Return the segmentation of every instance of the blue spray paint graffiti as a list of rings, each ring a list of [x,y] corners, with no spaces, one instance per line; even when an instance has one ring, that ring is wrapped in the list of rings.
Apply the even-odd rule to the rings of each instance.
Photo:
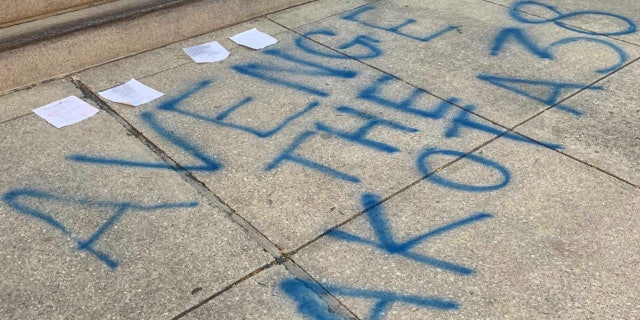
[[[443,135],[447,138],[460,137],[463,129],[475,130],[495,135],[502,135],[503,138],[515,141],[535,145],[539,143],[514,133],[474,119],[471,113],[476,107],[468,104],[464,109],[455,107],[452,103],[459,103],[460,99],[453,97],[445,101],[441,101],[430,109],[419,106],[417,102],[426,91],[416,88],[404,98],[395,101],[385,97],[382,93],[384,86],[395,80],[392,76],[384,74],[367,87],[361,90],[357,97],[363,100],[371,102],[380,106],[430,119],[438,120],[444,118],[452,109],[457,111],[450,121]],[[352,143],[358,144],[374,150],[386,153],[394,153],[400,151],[397,147],[378,141],[367,138],[368,134],[377,127],[386,127],[404,132],[414,133],[419,130],[398,123],[383,119],[347,106],[339,106],[337,111],[358,117],[366,121],[364,125],[352,132],[348,132],[334,128],[322,122],[315,122],[316,130],[322,132],[328,133]],[[340,171],[323,164],[305,158],[294,152],[304,143],[318,133],[314,131],[306,131],[300,135],[271,162],[265,167],[265,171],[270,171],[276,169],[285,161],[293,162],[341,180],[356,183],[361,182],[360,178]],[[579,86],[574,84],[551,83],[547,82],[541,83],[535,82],[539,85],[552,86],[555,91],[547,100],[558,100],[559,93],[564,87]],[[542,143],[553,149],[561,149],[562,145],[544,141]],[[464,186],[454,183],[447,183],[454,188],[461,188]],[[432,177],[433,182],[445,183],[437,177]],[[493,166],[493,162],[480,162],[488,166]],[[466,191],[470,191],[476,187],[467,185]],[[497,81],[489,76],[484,76],[486,80]],[[477,160],[477,156],[471,156],[471,160]],[[419,168],[427,170],[422,163]],[[506,176],[508,181],[508,171]]]
[[[364,60],[376,58],[382,56],[383,53],[381,49],[374,44],[381,42],[380,40],[364,35],[358,35],[351,41],[338,46],[338,49],[346,52],[346,54],[339,53],[331,50],[321,50],[314,48],[318,45],[309,45],[310,41],[306,38],[310,38],[315,35],[324,35],[333,37],[337,35],[336,33],[330,30],[322,29],[307,31],[302,37],[298,37],[295,41],[296,46],[301,50],[307,53],[321,57],[339,59],[353,59]],[[356,53],[350,54],[348,49],[359,47],[366,49],[369,52],[357,54]]]
[[[276,74],[317,76],[332,77],[349,79],[357,77],[357,72],[353,70],[335,68],[309,60],[304,59],[278,49],[269,49],[262,52],[265,54],[280,59],[280,61],[286,61],[296,64],[290,67],[279,66],[278,61],[269,63],[251,63],[232,66],[232,69],[241,74],[249,76],[296,90],[309,94],[322,97],[328,97],[329,93],[323,90],[311,86],[301,81],[296,81],[276,76]]]
[[[161,125],[154,113],[148,111],[140,114],[143,121],[154,131],[164,139],[201,162],[203,165],[191,166],[185,166],[184,169],[190,171],[197,171],[212,172],[220,169],[224,166],[201,150],[187,139],[183,138]],[[104,165],[161,169],[168,169],[173,170],[173,167],[165,163],[153,163],[102,157],[97,157],[79,154],[73,154],[66,158],[72,161]],[[164,105],[170,105],[177,109],[177,105],[191,96],[209,84],[209,81],[203,81],[197,86],[174,98],[169,99]]]
[[[387,311],[396,303],[402,303],[412,305],[423,308],[429,308],[443,310],[455,310],[460,306],[455,302],[439,298],[410,295],[404,295],[389,291],[373,290],[369,290],[329,284],[322,284],[332,295],[357,298],[376,301],[374,305],[366,319],[373,320],[377,320],[382,319]],[[328,320],[341,319],[329,311],[326,305],[318,296],[318,292],[325,292],[324,289],[314,282],[296,279],[287,279],[280,283],[280,289],[287,294],[290,298],[298,303],[297,309],[303,315],[316,320]]]
[[[211,172],[219,170],[224,166],[203,152],[197,147],[187,140],[179,136],[161,125],[152,112],[143,112],[140,116],[149,127],[163,138],[175,146],[183,150],[202,163],[202,165],[192,166],[184,166],[183,168],[188,171],[198,171]],[[153,163],[134,161],[112,158],[100,157],[96,157],[78,154],[73,154],[66,158],[72,161],[104,165],[158,169],[175,169],[166,163]]]
[[[636,32],[637,28],[635,23],[629,18],[619,15],[611,13],[599,11],[578,11],[568,14],[564,14],[555,7],[536,1],[518,1],[512,5],[509,13],[514,20],[525,23],[536,24],[553,23],[562,28],[579,33],[594,35],[602,35],[613,36],[629,34]],[[622,22],[627,28],[612,32],[595,32],[582,28],[572,26],[562,22],[581,16],[599,16],[599,21],[603,18],[610,17]],[[537,6],[548,10],[556,14],[555,18],[547,19],[541,18],[537,19],[533,16],[526,14],[526,6]]]
[[[358,98],[388,108],[430,119],[438,120],[444,118],[452,110],[457,110],[455,116],[451,119],[448,127],[444,134],[446,138],[460,137],[462,128],[475,130],[495,135],[504,134],[503,137],[510,140],[536,145],[538,143],[511,132],[504,133],[506,130],[487,124],[481,123],[480,120],[474,120],[471,112],[475,111],[476,107],[472,105],[466,105],[461,109],[453,106],[460,103],[460,99],[452,96],[445,101],[441,101],[431,109],[427,109],[418,105],[418,100],[426,91],[416,88],[401,101],[393,101],[383,96],[382,93],[383,87],[392,81],[396,80],[391,76],[386,74],[381,76],[370,85],[365,88],[359,93]],[[548,146],[555,149],[562,149],[561,145],[549,142],[542,142]]]
[[[589,86],[588,84],[570,83],[554,82],[550,81],[538,80],[522,79],[485,74],[481,74],[476,77],[493,85],[516,93],[549,106],[554,106],[561,110],[577,116],[581,116],[582,112],[572,107],[560,104],[556,105],[561,99],[562,90],[568,89],[603,90],[603,86]],[[524,89],[517,86],[518,85],[534,86],[538,87],[547,88],[551,90],[546,97],[538,95],[532,92],[528,92]]]
[[[537,24],[553,23],[562,28],[579,33],[597,36],[602,35],[612,36],[628,34],[636,32],[636,26],[633,21],[623,16],[599,11],[580,11],[564,14],[555,7],[536,1],[517,1],[511,7],[509,13],[514,20],[524,23]],[[484,74],[480,74],[476,77],[493,85],[516,93],[573,115],[580,116],[582,112],[572,107],[560,104],[556,105],[559,101],[562,90],[569,89],[576,89],[603,90],[601,86],[588,86],[587,84],[567,83],[515,78]],[[611,41],[588,37],[571,37],[558,40],[545,47],[538,46],[528,34],[521,28],[506,28],[498,33],[489,53],[494,56],[499,54],[510,38],[519,43],[528,51],[542,59],[554,59],[553,49],[581,42],[586,42],[599,45],[615,52],[618,57],[618,62],[611,66],[595,70],[596,73],[609,73],[621,68],[628,59],[626,52]],[[601,20],[611,18],[625,25],[625,29],[609,32],[595,32],[579,27],[572,26],[563,22],[575,18],[585,18],[588,17],[597,17]],[[527,14],[527,7],[535,7],[545,9],[555,14],[552,19],[540,18]],[[545,87],[552,91],[546,96],[538,94],[525,90],[523,86],[535,87],[540,90]]]
[[[357,9],[342,17],[343,19],[355,22],[371,28],[382,30],[415,40],[423,42],[428,42],[447,33],[460,28],[457,26],[448,26],[432,34],[424,36],[416,36],[400,31],[405,27],[418,21],[414,19],[407,19],[403,22],[397,25],[387,27],[376,24],[371,21],[364,20],[361,15],[376,8],[372,5],[368,5]]]
[[[246,97],[239,102],[226,109],[214,116],[210,116],[190,111],[180,107],[179,100],[172,99],[160,104],[157,109],[173,112],[206,122],[247,132],[261,138],[268,138],[276,134],[293,121],[303,116],[312,110],[319,106],[319,102],[315,101],[310,103],[304,108],[285,119],[274,127],[268,130],[263,130],[245,125],[230,122],[226,119],[243,106],[247,105],[253,101],[253,97]],[[205,80],[196,85],[193,89],[188,90],[187,93],[191,95],[210,85],[213,81]]]
[[[341,106],[335,109],[340,112],[358,117],[362,119],[367,120],[365,124],[353,132],[347,132],[333,128],[320,122],[315,123],[317,130],[325,132],[353,143],[359,144],[378,151],[389,153],[394,153],[400,151],[398,148],[385,143],[367,138],[367,136],[374,128],[381,126],[386,127],[400,131],[412,133],[420,131],[417,129],[405,126],[399,123],[383,119],[347,106]]]
[[[452,189],[468,192],[488,192],[498,190],[504,188],[510,181],[511,175],[508,169],[496,162],[475,154],[468,154],[462,151],[433,148],[429,148],[420,154],[417,160],[417,166],[419,171],[425,176],[433,172],[433,168],[430,167],[427,160],[431,157],[437,155],[460,157],[464,156],[464,159],[475,162],[483,166],[494,170],[499,173],[502,179],[500,182],[493,185],[470,185],[453,181],[441,176],[441,173],[436,172],[427,177],[427,181]]]
[[[465,218],[437,228],[415,237],[404,242],[400,243],[395,240],[387,217],[383,209],[379,204],[381,201],[378,195],[372,194],[364,194],[362,197],[362,205],[365,210],[369,209],[365,214],[373,231],[377,239],[376,241],[370,240],[339,230],[332,230],[326,235],[344,241],[359,243],[373,247],[383,251],[389,254],[396,255],[454,273],[462,275],[468,275],[473,273],[472,269],[448,262],[412,252],[411,250],[429,239],[470,224],[490,218],[493,215],[486,213],[477,213]]]
[[[80,198],[68,198],[41,191],[28,189],[19,189],[8,192],[3,195],[3,200],[8,206],[21,213],[38,219],[46,223],[62,233],[77,244],[77,249],[81,251],[85,251],[93,255],[111,269],[117,268],[118,262],[108,254],[94,248],[95,243],[103,237],[108,230],[114,226],[121,218],[126,213],[130,211],[140,211],[145,212],[181,208],[192,208],[198,206],[197,202],[166,203],[155,205],[145,205],[133,202],[125,202],[97,201],[92,199]],[[70,206],[75,205],[84,205],[96,208],[106,208],[115,211],[88,239],[81,239],[72,233],[64,224],[53,217],[37,209],[30,207],[28,202],[35,200],[60,203]]]
[[[271,171],[278,167],[285,161],[289,161],[304,166],[335,178],[354,183],[358,183],[361,181],[358,177],[350,175],[314,161],[302,157],[294,153],[296,149],[306,141],[318,133],[314,131],[306,131],[300,135],[279,155],[269,164],[265,167],[265,171]]]
[[[628,59],[627,54],[619,47],[611,42],[599,39],[586,37],[577,37],[565,38],[554,42],[545,48],[540,47],[534,43],[530,36],[527,35],[524,29],[518,28],[505,28],[497,35],[491,48],[490,55],[495,56],[499,54],[508,40],[511,39],[521,44],[527,50],[540,58],[544,59],[555,60],[552,50],[558,47],[578,42],[589,42],[601,45],[612,50],[618,55],[619,61],[615,64],[609,67],[596,70],[597,73],[608,73],[614,71],[623,66]]]
[[[460,101],[456,98],[450,98],[437,104],[435,107],[430,110],[421,107],[417,105],[417,101],[421,96],[425,94],[425,91],[417,88],[413,89],[411,93],[407,97],[400,101],[389,100],[381,94],[383,87],[392,81],[398,81],[392,76],[387,74],[383,74],[370,85],[365,88],[358,94],[357,98],[374,103],[378,105],[429,119],[440,119],[444,117],[452,106],[454,104]]]
[[[309,318],[319,320],[338,319],[337,315],[332,312],[319,296],[327,292],[332,295],[340,297],[348,297],[373,300],[374,304],[366,319],[382,319],[387,311],[396,303],[408,304],[423,308],[429,308],[443,310],[454,310],[460,308],[458,303],[440,298],[410,295],[405,295],[388,291],[364,289],[325,283],[321,285],[309,280],[288,279],[281,282],[280,289],[296,302],[298,312]],[[365,214],[376,236],[376,240],[369,240],[356,235],[339,230],[332,230],[326,235],[345,241],[367,245],[376,248],[392,255],[396,255],[422,263],[460,275],[469,275],[473,273],[472,269],[444,261],[411,252],[412,249],[430,239],[467,225],[491,218],[491,214],[481,212],[436,228],[432,230],[403,242],[397,242],[394,238],[389,221],[381,206],[381,198],[375,194],[366,193],[361,196],[363,209],[368,210]]]
[[[495,39],[490,51],[490,55],[495,56],[499,54],[507,41],[511,39],[518,42],[526,49],[540,58],[545,59],[553,59],[553,55],[550,51],[550,48],[539,48],[532,40],[530,36],[527,36],[524,30],[520,28],[506,28],[499,32]]]
[[[225,121],[231,114],[239,108],[252,101],[252,97],[250,97],[224,111],[217,116],[216,117],[214,122],[220,125],[232,128],[251,133],[261,138],[267,138],[272,136],[279,132],[291,122],[303,116],[320,105],[319,101],[314,101],[308,104],[306,107],[283,120],[280,124],[269,130],[260,130],[244,125],[237,124]]]

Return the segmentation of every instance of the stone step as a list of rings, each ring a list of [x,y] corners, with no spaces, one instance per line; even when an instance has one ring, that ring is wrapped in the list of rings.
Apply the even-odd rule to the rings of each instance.
[[[232,25],[310,1],[305,0],[160,0],[121,0],[109,2],[0,29],[0,93],[11,91],[50,79],[61,77],[103,63],[153,49],[188,38],[211,32]]]

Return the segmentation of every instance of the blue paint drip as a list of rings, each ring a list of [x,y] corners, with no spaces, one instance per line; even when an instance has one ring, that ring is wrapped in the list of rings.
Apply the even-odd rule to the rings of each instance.
[[[280,77],[278,77],[274,74],[318,76],[332,77],[349,79],[357,77],[357,72],[353,70],[340,69],[335,68],[312,61],[303,59],[278,49],[268,49],[263,52],[264,54],[275,57],[282,60],[292,62],[298,66],[292,67],[284,67],[278,66],[273,63],[251,63],[232,66],[232,69],[239,73],[272,83],[310,94],[322,97],[328,97],[329,93],[323,90],[310,86],[303,82],[298,82]]]
[[[430,110],[424,109],[417,106],[417,101],[425,92],[416,88],[405,98],[400,101],[389,100],[381,94],[383,86],[396,79],[390,75],[384,74],[377,79],[370,85],[362,90],[358,95],[358,98],[363,100],[372,102],[381,106],[407,113],[430,119],[440,119],[444,117],[453,104],[458,103],[458,98],[450,98],[446,101],[442,101]]]
[[[421,37],[402,32],[403,28],[418,21],[414,19],[407,19],[398,25],[387,27],[376,24],[370,21],[363,20],[360,16],[364,13],[375,9],[375,7],[371,5],[361,7],[342,17],[343,19],[355,22],[371,28],[382,30],[415,40],[423,42],[428,42],[445,34],[460,28],[457,26],[448,26],[432,34]]]
[[[390,153],[394,153],[400,151],[399,149],[391,145],[367,138],[370,131],[380,126],[389,128],[404,132],[414,133],[419,131],[417,129],[405,126],[399,123],[380,118],[374,115],[368,114],[353,108],[346,106],[341,106],[335,109],[340,112],[355,116],[360,118],[366,120],[365,124],[353,132],[348,132],[336,129],[320,122],[315,123],[316,129],[330,134],[350,142],[362,145],[362,146],[383,152]]]
[[[510,181],[511,175],[508,169],[496,162],[475,154],[468,154],[462,151],[432,148],[427,148],[417,159],[417,166],[419,171],[425,176],[432,173],[433,169],[429,165],[427,160],[434,155],[441,155],[457,157],[463,157],[468,160],[475,162],[481,165],[496,171],[502,176],[502,181],[493,185],[470,185],[453,181],[443,177],[437,172],[427,177],[427,180],[433,183],[452,189],[468,192],[488,192],[498,190],[504,188]]]
[[[376,237],[376,241],[369,240],[340,230],[332,230],[326,235],[344,241],[358,243],[374,247],[389,254],[396,255],[443,270],[462,275],[469,275],[473,273],[473,270],[459,265],[411,252],[412,249],[431,238],[470,224],[492,217],[492,215],[487,213],[477,213],[463,219],[445,225],[403,242],[397,242],[394,238],[390,223],[385,212],[380,204],[381,200],[378,195],[366,193],[362,195],[362,207],[366,210],[365,214]]]
[[[525,23],[536,24],[553,23],[562,28],[572,31],[585,34],[594,35],[599,35],[614,36],[635,33],[637,29],[636,24],[630,19],[621,15],[599,11],[578,11],[568,14],[564,14],[555,7],[550,5],[535,1],[518,1],[512,5],[509,13],[514,20]],[[588,16],[588,15],[608,17],[614,18],[626,24],[626,29],[613,32],[596,32],[576,27],[571,26],[560,21],[570,19],[581,16]],[[530,15],[526,14],[523,8],[526,6],[536,6],[544,8],[556,14],[556,17],[549,19],[531,19]]]
[[[540,58],[545,59],[554,60],[555,58],[552,53],[552,49],[565,45],[581,41],[599,44],[612,50],[618,55],[618,62],[612,66],[596,70],[597,73],[608,73],[616,70],[623,66],[628,59],[628,56],[624,50],[611,42],[599,39],[586,37],[577,37],[565,38],[554,42],[545,48],[538,47],[526,33],[524,29],[518,28],[505,28],[495,38],[490,54],[494,56],[498,55],[501,51],[505,44],[509,39],[513,39],[522,45],[527,50]]]
[[[183,151],[202,162],[202,165],[196,166],[185,166],[184,169],[190,171],[196,171],[213,172],[222,168],[224,166],[211,157],[207,155],[197,147],[186,139],[179,136],[170,130],[162,126],[153,113],[147,111],[140,115],[143,121],[154,131],[164,139]],[[67,157],[68,160],[79,162],[113,166],[132,167],[155,169],[167,169],[172,170],[175,168],[165,163],[153,163],[102,157],[96,157],[79,154],[75,154]],[[207,80],[201,82],[196,86],[188,90],[184,93],[174,98],[169,99],[158,106],[158,109],[172,111],[179,110],[178,105],[183,101],[212,83]]]
[[[470,112],[474,111],[476,107],[472,105],[468,105],[464,107],[465,110],[460,109],[455,116],[450,122],[448,127],[444,135],[447,138],[459,137],[462,128],[467,128],[496,135],[505,134],[501,137],[507,139],[534,145],[539,145],[534,141],[526,138],[512,132],[505,133],[505,130],[473,120]],[[556,150],[563,149],[562,145],[544,141],[539,143],[541,143]]]
[[[115,225],[124,214],[130,211],[141,211],[145,212],[179,208],[192,208],[197,206],[198,202],[165,203],[157,205],[144,205],[132,202],[123,202],[99,201],[83,198],[67,198],[48,193],[41,191],[29,189],[17,189],[8,192],[3,195],[3,202],[15,210],[21,213],[38,219],[46,223],[62,233],[77,244],[77,250],[88,252],[96,257],[111,269],[117,268],[118,262],[107,254],[94,248],[94,244],[110,229]],[[80,239],[67,229],[61,222],[49,215],[36,209],[32,208],[27,204],[21,202],[21,199],[32,199],[72,205],[84,205],[96,208],[103,208],[112,209],[116,212],[88,238],[84,240]]]
[[[386,311],[396,303],[402,303],[424,308],[443,310],[455,310],[459,308],[458,303],[439,298],[418,296],[414,295],[404,295],[389,291],[361,289],[357,288],[327,284],[322,284],[332,295],[371,300],[375,301],[373,308],[370,311],[367,319],[382,319]],[[331,313],[324,302],[319,298],[318,293],[326,291],[314,282],[305,280],[293,279],[288,279],[281,282],[280,289],[287,294],[290,298],[298,303],[298,312],[311,319],[318,320],[339,319],[336,315]]]
[[[493,85],[516,93],[538,102],[544,103],[549,106],[554,106],[560,110],[567,112],[576,116],[580,116],[582,112],[572,107],[559,104],[555,105],[559,100],[562,90],[567,89],[578,89],[599,90],[603,90],[603,86],[588,86],[588,84],[568,83],[535,80],[512,78],[486,74],[481,74],[476,77]],[[532,85],[546,87],[552,89],[551,93],[546,97],[536,95],[517,87],[516,85]]]
[[[302,37],[298,37],[295,41],[296,46],[301,50],[307,53],[321,57],[339,59],[349,59],[366,60],[376,58],[382,56],[383,53],[381,49],[374,44],[381,42],[380,40],[364,35],[358,35],[353,40],[338,46],[338,49],[342,50],[348,53],[348,49],[359,47],[365,48],[368,52],[360,54],[350,54],[348,55],[332,51],[321,51],[313,47],[318,45],[310,45],[308,39],[315,35],[324,35],[333,37],[337,35],[335,32],[325,29],[317,29],[305,33]]]
[[[265,167],[265,171],[270,171],[277,168],[285,161],[292,162],[304,166],[335,178],[354,183],[358,183],[361,181],[358,177],[347,174],[311,160],[302,157],[294,153],[297,148],[307,140],[318,133],[314,131],[306,131],[300,135],[280,154],[269,164]]]

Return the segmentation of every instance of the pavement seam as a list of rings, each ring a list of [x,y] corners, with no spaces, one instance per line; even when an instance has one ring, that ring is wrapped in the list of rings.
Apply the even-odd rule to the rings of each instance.
[[[311,276],[308,272],[292,259],[288,259],[281,263],[287,270],[299,280],[308,281],[316,284],[317,286],[306,287],[311,290],[325,302],[330,312],[346,320],[361,320],[356,314],[345,305],[319,282]],[[323,289],[321,291],[317,290],[317,288]]]
[[[67,78],[67,77],[72,74],[64,74],[66,75],[62,75],[43,80],[38,82],[26,85],[15,88],[9,89],[5,91],[0,91],[0,97],[2,97],[16,92],[28,90],[48,83],[60,80]]]
[[[9,122],[22,118],[26,117],[31,115],[31,113],[26,113],[6,120],[0,121],[0,125],[2,125]]]
[[[640,44],[629,41],[600,33],[594,31],[584,27],[570,24],[570,23],[562,23],[566,25],[574,28],[586,30],[598,36],[602,36],[611,39],[629,44],[635,46],[640,46]],[[516,11],[551,22],[552,20],[542,16],[537,15],[533,13],[521,10]],[[511,10],[511,6],[508,6],[488,0],[479,0],[481,1],[502,7]]]
[[[262,272],[276,266],[283,266],[293,276],[297,279],[316,283],[323,291],[318,291],[314,287],[307,287],[311,290],[321,299],[326,303],[329,311],[345,320],[360,320],[357,315],[326,289],[305,270],[289,257],[285,255],[283,259],[277,259],[268,264],[261,267],[235,281],[194,305],[174,316],[170,320],[176,320],[181,318],[196,310],[240,284],[248,280]]]
[[[239,279],[228,285],[206,298],[194,305],[176,315],[169,319],[174,320],[180,319],[195,310],[201,307],[212,300],[216,298],[240,284],[258,274],[276,265],[277,261],[272,261],[272,262],[261,267],[245,275]]]

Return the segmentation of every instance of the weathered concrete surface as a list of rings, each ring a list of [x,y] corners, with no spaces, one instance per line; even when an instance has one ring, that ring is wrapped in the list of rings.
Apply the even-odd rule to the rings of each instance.
[[[0,313],[4,319],[70,318],[87,319],[137,318],[146,319],[167,318],[180,312],[269,262],[271,258],[235,224],[173,172],[120,168],[97,168],[67,161],[69,155],[80,152],[108,153],[133,156],[145,161],[156,162],[160,160],[105,112],[99,112],[96,116],[72,126],[58,130],[33,114],[0,124],[0,236],[3,277],[0,281]],[[80,92],[67,83],[59,83],[56,94],[51,94],[50,87],[31,89],[30,96],[40,95],[53,100]],[[0,105],[4,105],[5,97],[0,97]],[[148,208],[165,204],[164,208]],[[121,209],[122,216],[114,218]]]
[[[566,146],[563,152],[623,179],[640,186],[640,100],[636,86],[637,81],[640,77],[640,66],[635,63],[599,82],[608,89],[597,93],[586,91],[568,100],[569,103],[583,106],[584,114],[579,117],[568,116],[564,114],[547,112],[518,128],[516,130],[537,139],[559,142]]]
[[[231,57],[222,63],[202,66],[189,64],[143,78],[143,82],[167,94],[165,100],[135,108],[112,104],[119,113],[178,162],[186,166],[198,165],[197,159],[184,148],[166,139],[166,134],[150,125],[143,117],[151,111],[166,130],[175,133],[221,163],[224,168],[210,172],[197,171],[193,173],[236,211],[251,222],[281,248],[292,250],[319,235],[327,228],[341,222],[359,211],[358,194],[366,190],[379,192],[386,196],[395,193],[422,176],[415,167],[415,158],[428,145],[468,152],[496,135],[474,130],[462,130],[460,136],[449,137],[445,136],[452,119],[467,112],[451,105],[442,119],[429,120],[391,109],[357,97],[357,92],[372,85],[383,74],[353,61],[314,57],[299,50],[292,44],[297,37],[289,32],[278,35],[280,42],[272,48],[339,69],[353,71],[359,75],[353,79],[341,79],[337,77],[304,77],[305,85],[326,91],[329,96],[325,98],[311,95],[293,89],[276,87],[271,83],[245,76],[234,71],[229,67],[258,62],[289,69],[293,65],[244,48],[234,48]],[[310,137],[296,152],[301,156],[359,179],[360,183],[286,161],[272,170],[265,170],[300,134],[314,129],[317,122],[345,131],[355,131],[367,122],[334,109],[341,106],[348,106],[419,131],[414,133],[382,126],[375,126],[368,138],[399,148],[396,152],[385,152],[323,132]],[[246,97],[252,97],[252,101],[229,117],[228,123],[234,123],[265,131],[275,127],[285,119],[311,104],[318,103],[317,107],[271,136],[259,137],[252,133],[218,123],[163,110],[167,108],[180,108],[211,119]],[[416,89],[399,81],[391,81],[381,90],[387,99],[401,101]],[[441,101],[422,92],[415,104],[426,109],[437,109]],[[172,101],[205,80],[213,82],[173,106]],[[90,78],[105,79],[112,71],[108,65],[101,68],[105,75],[92,71]],[[469,119],[493,128],[499,133],[504,131],[468,113]],[[444,158],[432,162],[433,169],[451,160]],[[86,82],[91,88],[92,79]],[[81,80],[88,77],[81,73]],[[375,168],[389,168],[381,171]]]
[[[34,195],[17,203],[6,200],[0,206],[0,258],[7,275],[0,283],[1,298],[12,297],[1,311],[11,318],[52,318],[331,319],[633,319],[638,318],[638,264],[640,191],[637,180],[636,89],[638,47],[626,35],[616,39],[573,31],[550,22],[532,25],[514,21],[505,5],[479,0],[422,2],[409,0],[354,1],[322,0],[91,69],[65,79],[0,97],[0,108],[11,110],[0,118],[0,193],[35,187],[76,201]],[[75,93],[74,83],[107,111],[79,124],[58,131],[28,112],[34,107]],[[128,212],[92,245],[121,262],[115,271],[72,239],[85,239],[108,218],[107,210],[90,209],[102,203],[84,200],[132,201],[146,205],[176,201],[198,201],[199,207]],[[93,94],[133,78],[167,94],[162,98],[136,108],[103,101]],[[224,62],[198,65],[187,59],[182,47],[218,40],[232,52]],[[226,37],[254,27],[274,35],[280,43],[259,52],[234,45]],[[70,238],[34,214],[41,211],[54,216],[78,238]],[[424,42],[416,38],[454,24],[460,26]],[[482,74],[524,79],[490,83],[477,78]],[[620,13],[616,7],[585,0],[585,7]],[[489,54],[504,30],[511,30],[494,57]],[[640,6],[628,3],[631,16]]]
[[[418,296],[432,297],[460,304],[456,310],[441,310],[410,303],[394,303],[384,314],[386,319],[539,319],[548,318],[571,319],[634,319],[640,317],[640,307],[634,302],[640,290],[631,284],[640,281],[636,271],[640,257],[629,249],[640,245],[640,221],[636,218],[640,208],[640,193],[638,189],[544,147],[516,145],[501,139],[481,149],[475,154],[500,163],[510,170],[512,180],[503,189],[481,193],[463,192],[440,186],[427,179],[344,226],[339,230],[383,246],[388,235],[400,245],[430,231],[421,242],[417,242],[406,252],[415,256],[403,256],[403,249],[387,244],[388,253],[370,244],[345,241],[341,234],[326,237],[303,250],[292,258],[316,278],[329,286],[344,286]],[[494,171],[464,159],[437,173],[436,177],[474,185],[493,185],[498,180]],[[375,301],[342,296],[336,288],[333,293],[361,318],[368,318]],[[473,270],[470,275],[419,260],[415,255],[433,258]],[[485,212],[491,216],[453,227],[452,223],[473,217]],[[447,224],[450,229],[436,231]]]

